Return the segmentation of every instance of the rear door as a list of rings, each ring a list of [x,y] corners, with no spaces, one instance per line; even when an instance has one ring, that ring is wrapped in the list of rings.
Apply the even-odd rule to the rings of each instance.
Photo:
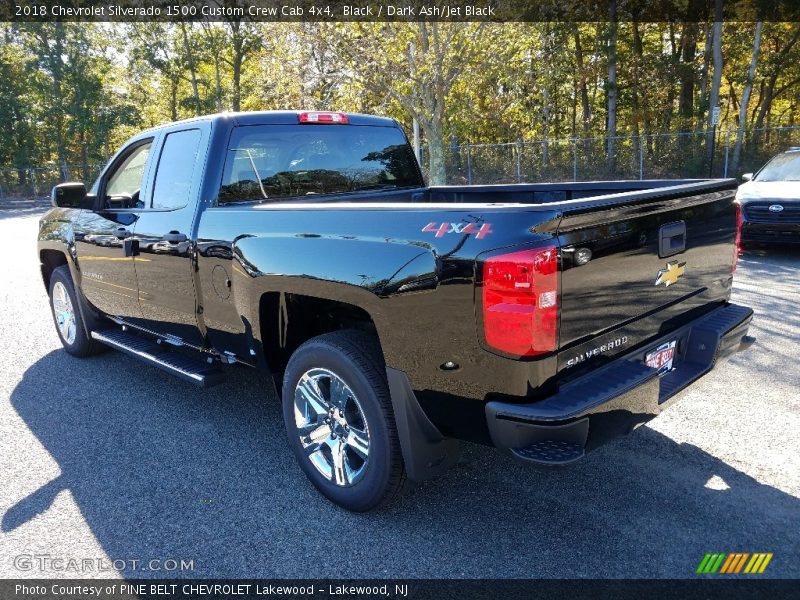
[[[559,369],[588,367],[635,346],[661,333],[666,333],[728,299],[731,287],[736,217],[733,201],[736,185],[734,181],[697,183],[658,190],[625,194],[565,203],[564,215],[558,231],[562,252],[562,266]]]
[[[155,171],[151,194],[146,207],[140,213],[134,229],[139,248],[134,260],[142,319],[135,323],[159,334],[175,336],[185,343],[200,347],[205,343],[198,327],[195,285],[193,229],[211,124],[201,122],[181,125],[164,131],[154,166]]]

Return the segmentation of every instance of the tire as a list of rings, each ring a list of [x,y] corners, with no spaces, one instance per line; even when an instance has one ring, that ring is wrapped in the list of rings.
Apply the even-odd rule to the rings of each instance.
[[[289,443],[302,470],[318,490],[332,502],[350,511],[365,512],[385,505],[393,500],[401,489],[405,480],[405,470],[387,383],[379,349],[372,338],[357,331],[341,331],[315,337],[301,345],[291,357],[284,375],[282,390],[283,413]]]
[[[49,286],[49,294],[51,310],[58,335],[65,350],[70,354],[77,357],[86,357],[103,351],[102,346],[88,335],[79,306],[79,302],[68,267],[64,265],[57,268],[51,274]]]

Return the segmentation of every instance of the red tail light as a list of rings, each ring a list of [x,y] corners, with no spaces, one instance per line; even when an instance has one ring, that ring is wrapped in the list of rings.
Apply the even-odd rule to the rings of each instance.
[[[736,271],[738,260],[741,250],[741,240],[743,216],[742,215],[742,206],[738,203],[734,203],[736,214],[736,224],[735,245],[732,272]]]
[[[488,258],[483,266],[483,317],[485,338],[489,346],[507,353],[522,356],[533,356],[554,351],[557,347],[558,293],[558,250],[556,246],[520,251]]]
[[[338,112],[303,112],[298,114],[298,122],[301,124],[348,124],[348,118],[346,114]]]

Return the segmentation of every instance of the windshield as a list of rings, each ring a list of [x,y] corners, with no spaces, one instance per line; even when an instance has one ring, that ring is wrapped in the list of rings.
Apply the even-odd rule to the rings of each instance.
[[[767,164],[757,175],[754,180],[757,181],[800,181],[800,152],[792,152],[779,155],[770,160]]]
[[[352,192],[367,190],[419,187],[423,185],[413,153],[402,131],[394,127],[339,125],[263,125],[237,127],[231,137],[218,199],[220,204],[245,201],[277,199]]]

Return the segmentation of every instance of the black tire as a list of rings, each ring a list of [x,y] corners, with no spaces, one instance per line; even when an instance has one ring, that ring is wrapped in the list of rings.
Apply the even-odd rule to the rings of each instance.
[[[68,267],[64,265],[54,269],[50,277],[49,290],[50,305],[57,333],[65,350],[70,354],[77,357],[87,357],[103,351],[104,347],[89,336],[87,332],[78,302],[79,302]],[[62,286],[69,298],[74,322],[74,338],[67,340],[59,325],[59,317],[56,310],[57,299],[54,298],[54,292],[60,296],[60,290],[58,286]]]
[[[283,413],[289,443],[301,468],[318,490],[334,503],[350,511],[363,512],[378,508],[392,501],[402,489],[405,478],[405,470],[385,373],[380,355],[380,349],[371,337],[357,331],[341,331],[315,337],[301,345],[292,355],[284,375],[282,390]],[[361,463],[362,468],[352,483],[337,484],[335,474],[328,478],[312,463],[302,443],[295,417],[295,394],[302,375],[323,370],[335,375],[352,391],[351,406],[354,401],[360,411],[348,423],[355,429],[363,427],[368,433],[368,458]],[[333,449],[322,447],[335,437],[335,422],[322,444],[316,444],[324,456],[331,457]],[[359,456],[350,454],[351,460],[348,465],[363,459]],[[350,440],[339,431],[343,440]]]

